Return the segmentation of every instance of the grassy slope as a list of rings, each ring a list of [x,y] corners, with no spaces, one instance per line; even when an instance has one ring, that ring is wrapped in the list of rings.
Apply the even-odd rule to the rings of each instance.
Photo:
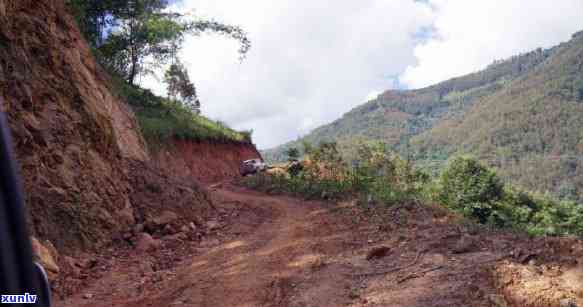
[[[133,87],[121,82],[117,82],[117,87],[120,95],[127,101],[134,111],[136,115],[141,128],[142,133],[150,146],[156,146],[164,143],[169,139],[174,138],[198,141],[231,142],[251,142],[251,136],[250,132],[242,132],[236,131],[228,127],[221,122],[213,121],[203,116],[195,114],[187,108],[176,102],[156,96],[149,91],[137,87]]]
[[[491,160],[492,164],[501,168],[503,174],[530,189],[558,192],[583,186],[583,170],[577,161],[566,159],[553,160],[548,156],[580,154],[581,144],[583,109],[579,101],[583,94],[582,61],[583,35],[576,35],[573,40],[548,50],[538,50],[495,63],[479,72],[446,81],[427,88],[410,91],[387,91],[376,99],[354,109],[333,123],[318,128],[303,139],[315,143],[325,140],[336,140],[346,159],[352,159],[356,143],[380,140],[392,145],[395,149],[420,160],[444,160],[459,151],[475,153]],[[271,160],[284,159],[283,150],[289,146],[302,147],[299,140],[265,152],[264,156]]]

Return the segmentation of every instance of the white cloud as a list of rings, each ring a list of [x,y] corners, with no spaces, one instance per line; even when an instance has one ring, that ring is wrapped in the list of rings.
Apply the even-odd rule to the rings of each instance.
[[[539,47],[548,47],[566,40],[576,31],[583,29],[583,1],[579,0],[416,0],[363,0],[359,1],[337,0],[257,0],[243,1],[221,0],[184,0],[180,10],[187,11],[195,9],[198,16],[215,18],[220,21],[240,25],[248,32],[253,44],[247,59],[242,63],[238,63],[237,44],[233,41],[211,35],[187,39],[182,55],[197,86],[204,114],[223,121],[238,129],[254,129],[254,139],[260,148],[268,148],[296,138],[323,124],[333,120],[381,90],[397,86],[415,88],[428,85],[485,67],[495,59],[501,59]],[[149,78],[144,84],[160,93],[164,93],[164,85]]]
[[[416,65],[409,66],[401,78],[401,82],[412,88],[424,87],[453,77],[469,73],[484,67],[496,59],[502,59],[540,47],[547,48],[569,39],[571,34],[583,28],[583,1],[579,0],[478,0],[429,0],[435,15],[434,31],[435,37],[415,47],[415,55],[418,61]]]
[[[236,42],[210,35],[187,40],[182,56],[198,89],[204,114],[223,121],[238,129],[253,129],[255,142],[262,148],[271,147],[305,134],[317,126],[335,119],[355,106],[361,104],[370,92],[391,87],[393,78],[414,62],[415,33],[432,22],[431,11],[426,5],[409,0],[373,0],[351,1],[325,0],[266,0],[244,1],[216,0],[183,0],[182,10],[196,9],[198,15],[215,18],[223,22],[240,25],[248,32],[253,45],[247,59],[242,63],[238,63]],[[163,93],[163,85],[151,80],[144,84]]]

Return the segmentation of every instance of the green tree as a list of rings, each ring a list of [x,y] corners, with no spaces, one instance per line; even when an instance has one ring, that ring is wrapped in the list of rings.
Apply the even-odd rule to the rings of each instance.
[[[495,203],[504,196],[503,185],[494,171],[484,166],[474,159],[466,156],[457,156],[452,159],[441,175],[441,180],[442,190],[440,194],[440,199],[454,210],[460,211],[466,215],[476,218],[483,223],[487,221],[494,209]]]
[[[198,115],[200,112],[200,102],[197,96],[196,88],[190,80],[188,72],[184,66],[179,60],[177,62],[169,66],[169,67],[165,74],[165,81],[167,84],[167,90],[169,98],[173,100],[178,100],[184,105]]]
[[[304,153],[308,155],[312,153],[314,149],[314,147],[310,142],[306,140],[302,140],[302,145]]]
[[[250,48],[251,44],[245,33],[240,27],[224,24],[210,20],[194,20],[182,14],[167,12],[167,8],[170,3],[166,0],[69,0],[69,5],[74,11],[80,26],[85,36],[95,50],[100,62],[133,85],[140,74],[148,73],[168,63],[175,58],[182,45],[184,38],[187,34],[196,35],[209,31],[230,37],[240,42],[241,46],[239,51],[242,59]]]
[[[324,142],[326,141],[320,143],[318,147],[313,150],[310,155],[311,159],[318,162],[322,162],[327,164],[338,165],[342,164],[343,160],[337,147],[337,142]]]
[[[294,147],[291,147],[286,150],[286,154],[288,158],[288,160],[293,161],[291,160],[296,160],[299,158],[300,154],[298,149]]]
[[[578,198],[577,192],[577,188],[575,184],[567,181],[562,183],[561,184],[558,189],[558,197],[564,200],[577,200]]]
[[[92,47],[100,46],[103,42],[105,37],[104,34],[107,28],[113,26],[112,12],[118,8],[123,6],[125,1],[113,0],[68,0],[67,4],[73,13],[80,29]]]

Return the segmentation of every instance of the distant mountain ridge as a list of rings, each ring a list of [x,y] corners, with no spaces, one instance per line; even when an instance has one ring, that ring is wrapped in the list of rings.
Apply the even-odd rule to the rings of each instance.
[[[374,141],[383,141],[402,154],[418,161],[444,161],[453,154],[464,152],[474,154],[496,167],[503,176],[531,190],[550,191],[565,197],[583,197],[583,162],[576,158],[583,150],[583,73],[583,31],[573,35],[570,41],[548,49],[539,49],[504,60],[495,62],[481,71],[448,80],[432,86],[415,90],[389,90],[370,101],[353,109],[334,122],[320,127],[300,139],[263,152],[266,160],[277,161],[285,159],[285,150],[290,147],[301,148],[304,141],[314,144],[324,141],[336,141],[345,158],[349,160],[354,158],[358,144]],[[531,167],[534,162],[541,170]]]

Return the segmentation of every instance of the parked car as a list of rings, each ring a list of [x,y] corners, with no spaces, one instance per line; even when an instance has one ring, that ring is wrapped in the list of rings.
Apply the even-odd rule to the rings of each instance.
[[[241,163],[240,169],[240,173],[243,177],[244,176],[252,174],[255,174],[259,172],[264,171],[267,169],[267,164],[265,163],[260,159],[249,159],[251,160],[246,160]]]

